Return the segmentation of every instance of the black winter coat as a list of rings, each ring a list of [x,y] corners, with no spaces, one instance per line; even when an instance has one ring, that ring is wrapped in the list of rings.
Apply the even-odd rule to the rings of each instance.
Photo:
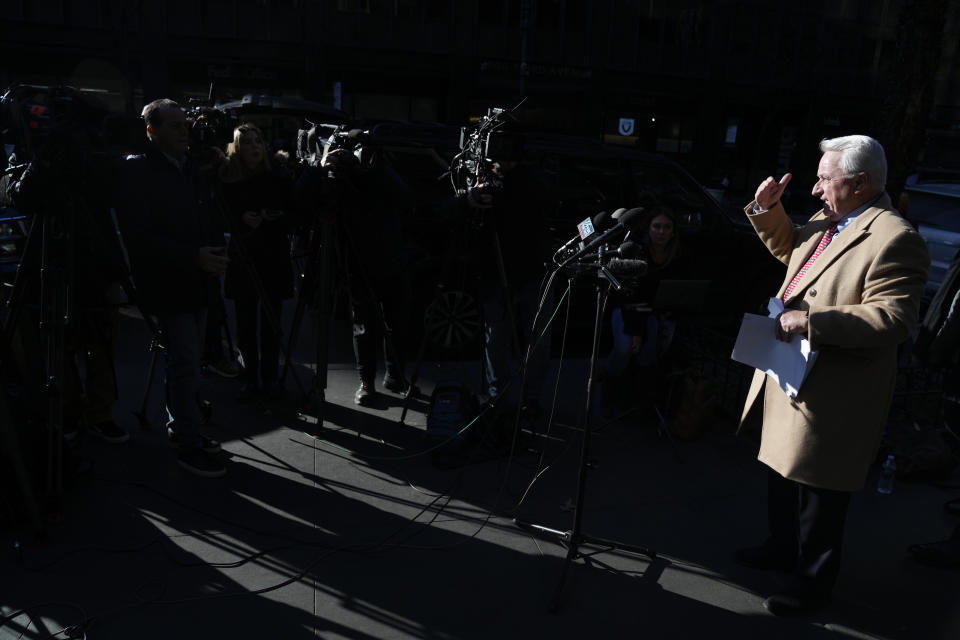
[[[291,298],[293,294],[293,273],[290,257],[290,243],[287,235],[292,217],[291,213],[292,184],[288,176],[281,172],[266,172],[235,182],[221,183],[220,194],[228,216],[232,235],[228,251],[230,259],[225,281],[225,296],[231,299],[257,299],[257,293],[253,280],[243,259],[238,245],[242,242],[268,296],[274,300]],[[263,209],[284,211],[276,220],[263,220],[255,230],[241,221],[244,211],[259,212]]]
[[[140,307],[150,313],[184,313],[197,311],[212,303],[218,295],[219,286],[218,277],[200,270],[196,262],[200,246],[224,246],[222,225],[217,225],[211,211],[210,190],[191,159],[180,170],[154,146],[147,153],[130,158],[121,164],[119,187],[116,209],[121,232],[127,251]]]

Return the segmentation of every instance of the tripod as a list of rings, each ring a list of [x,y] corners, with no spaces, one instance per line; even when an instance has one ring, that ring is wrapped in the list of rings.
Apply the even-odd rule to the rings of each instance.
[[[462,291],[446,291],[443,280],[438,280],[436,287],[435,298],[425,314],[424,323],[424,333],[411,379],[411,385],[416,383],[432,331],[443,336],[444,341],[452,342],[466,342],[479,332],[486,334],[488,320],[482,310],[477,309],[478,301]],[[474,218],[471,229],[459,231],[463,235],[487,228],[489,256],[496,268],[496,280],[503,299],[503,305],[512,347],[522,363],[526,361],[523,357],[522,343],[516,318],[512,289],[508,280],[499,234],[494,216],[489,215],[484,219],[485,210],[481,210],[481,215],[465,215],[464,219]],[[480,384],[482,389],[487,382],[486,369],[490,346],[488,338],[485,334],[480,343]],[[449,240],[444,256],[441,273],[448,274],[454,261],[457,243]],[[403,425],[409,406],[409,396],[404,403],[399,423]],[[518,405],[515,426],[519,424],[520,410]],[[523,391],[522,384],[519,395],[522,401]],[[451,240],[457,232],[450,232]],[[497,398],[491,398],[492,407]],[[481,302],[480,307],[487,306]]]
[[[604,249],[600,247],[596,264],[584,265],[591,271],[596,272],[596,307],[591,352],[585,390],[585,408],[583,422],[581,452],[572,528],[564,531],[515,519],[514,523],[521,529],[537,534],[554,537],[567,547],[558,583],[549,606],[551,612],[557,610],[570,565],[573,560],[616,549],[622,550],[654,559],[657,553],[648,548],[593,536],[583,532],[581,527],[589,467],[589,457],[592,428],[592,411],[594,380],[596,374],[604,301],[612,285],[616,290],[622,286],[604,264]],[[580,548],[586,544],[600,548],[591,553],[583,553]],[[575,273],[569,278],[572,287]]]
[[[373,311],[373,320],[380,329],[379,335],[383,338],[388,362],[402,368],[402,359],[394,341],[392,327],[387,321],[385,309],[346,219],[352,213],[346,205],[346,197],[362,193],[349,179],[336,176],[331,169],[327,176],[335,190],[332,215],[315,215],[313,227],[315,231],[306,266],[302,276],[280,380],[284,379],[291,363],[290,354],[299,337],[304,314],[311,301],[315,302],[318,313],[317,325],[316,370],[308,401],[320,427],[323,423],[326,409],[325,393],[329,364],[329,327],[339,295],[345,288],[352,302],[359,296],[365,303],[365,308]],[[406,386],[405,397],[410,397],[415,391],[414,386],[406,381],[401,368],[402,383]],[[334,290],[333,282],[346,283]],[[315,174],[307,179],[317,179],[320,174]]]

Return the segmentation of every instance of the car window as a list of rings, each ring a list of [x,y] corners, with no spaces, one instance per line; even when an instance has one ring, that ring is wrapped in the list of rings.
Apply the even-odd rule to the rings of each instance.
[[[960,231],[960,197],[954,197],[920,192],[910,191],[907,217],[918,223],[956,231]]]
[[[572,221],[579,221],[605,210],[611,212],[620,207],[631,206],[632,199],[628,199],[624,190],[624,172],[622,164],[617,159],[587,159],[573,155],[545,152],[530,152],[528,161],[538,165],[542,178],[558,203],[557,218]]]
[[[440,155],[437,150],[427,147],[414,147],[386,146],[382,148],[385,160],[398,171],[410,188],[427,199],[436,197],[439,193],[446,197],[452,196],[453,192],[449,180],[439,178],[448,170],[450,159]]]
[[[662,204],[671,208],[678,218],[680,230],[688,232],[713,229],[722,224],[724,219],[717,214],[717,205],[711,201],[709,195],[684,173],[672,165],[638,162],[632,162],[631,167],[634,185],[637,192],[636,198],[640,206],[648,207]]]

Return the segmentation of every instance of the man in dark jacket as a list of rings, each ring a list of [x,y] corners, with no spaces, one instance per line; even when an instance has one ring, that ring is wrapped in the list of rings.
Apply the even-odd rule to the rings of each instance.
[[[223,244],[223,233],[214,226],[209,208],[210,193],[195,164],[186,155],[189,140],[185,114],[176,102],[160,98],[145,106],[142,113],[152,146],[145,154],[128,159],[123,165],[117,212],[142,310],[157,315],[167,345],[167,391],[168,431],[171,443],[178,447],[178,463],[187,470],[204,477],[220,477],[226,473],[225,466],[217,455],[220,444],[199,434],[200,417],[196,399],[207,307],[217,294],[218,276],[224,273],[228,262]]]

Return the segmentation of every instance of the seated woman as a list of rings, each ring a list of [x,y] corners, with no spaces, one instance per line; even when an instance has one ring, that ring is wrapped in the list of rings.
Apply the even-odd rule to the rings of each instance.
[[[611,330],[613,341],[612,349],[601,364],[601,379],[606,381],[605,393],[600,394],[602,407],[607,414],[612,408],[612,399],[608,389],[611,380],[622,376],[631,364],[641,367],[648,367],[662,361],[672,342],[676,325],[669,312],[653,308],[652,304],[661,281],[685,278],[686,274],[685,262],[681,256],[675,215],[671,209],[661,205],[652,209],[641,226],[640,257],[648,263],[648,273],[634,282],[626,283],[623,290],[611,298]]]
[[[278,333],[283,300],[293,296],[293,273],[290,260],[287,228],[292,192],[291,180],[285,172],[271,170],[261,130],[247,122],[235,128],[233,140],[228,146],[226,162],[221,166],[220,179],[232,235],[228,250],[230,261],[225,278],[225,295],[235,302],[238,344],[244,364],[244,383],[237,398],[238,402],[247,402],[253,399],[261,387],[270,399],[276,399],[281,393],[278,383],[280,346]],[[254,271],[262,285],[263,299],[254,281]],[[247,263],[241,255],[241,243],[243,248]]]

